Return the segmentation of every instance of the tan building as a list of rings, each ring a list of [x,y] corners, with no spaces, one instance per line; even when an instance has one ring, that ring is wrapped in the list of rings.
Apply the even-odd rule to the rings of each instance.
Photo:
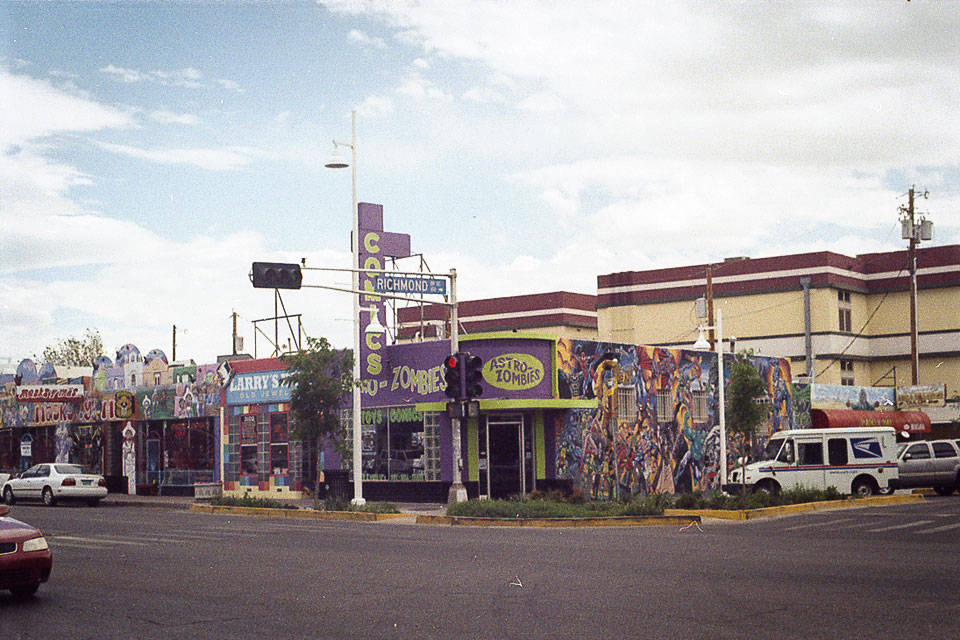
[[[549,293],[460,301],[458,307],[460,334],[465,335],[483,332],[522,332],[563,338],[597,340],[596,296],[567,292]],[[401,308],[397,310],[397,342],[412,342],[449,337],[450,326],[447,307],[433,304]]]
[[[868,386],[911,386],[910,285],[907,250],[850,257],[828,251],[757,259],[737,258],[710,266],[713,306],[722,312],[723,338],[735,337],[735,350],[752,349],[757,355],[789,357],[795,376],[810,372],[816,383]],[[688,347],[699,337],[695,300],[707,294],[707,264],[621,273],[598,276],[598,339],[656,346]],[[919,385],[945,384],[947,398],[960,397],[960,245],[917,249]]]

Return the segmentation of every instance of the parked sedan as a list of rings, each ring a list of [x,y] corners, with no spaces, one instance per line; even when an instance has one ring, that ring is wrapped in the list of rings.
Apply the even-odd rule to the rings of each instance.
[[[80,465],[53,463],[36,464],[3,484],[2,493],[5,503],[11,505],[20,499],[42,500],[47,506],[52,506],[59,500],[82,500],[95,507],[99,501],[107,495],[105,479],[99,474],[84,474]]]
[[[7,505],[0,505],[0,589],[9,589],[16,597],[27,597],[36,593],[40,584],[48,580],[52,569],[52,556],[45,539],[38,529],[7,516],[10,509]]]

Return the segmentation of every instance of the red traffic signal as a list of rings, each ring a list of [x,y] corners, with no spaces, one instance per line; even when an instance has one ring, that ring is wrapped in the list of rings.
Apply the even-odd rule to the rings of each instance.
[[[447,397],[460,400],[463,396],[463,371],[460,354],[451,354],[445,358],[443,366],[444,368],[443,376],[445,383],[444,393]]]

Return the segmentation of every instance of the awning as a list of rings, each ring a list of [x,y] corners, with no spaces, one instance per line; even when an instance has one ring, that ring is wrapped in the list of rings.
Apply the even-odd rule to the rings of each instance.
[[[926,413],[917,411],[912,412],[898,411],[868,411],[846,410],[830,410],[810,409],[812,428],[846,428],[888,426],[895,428],[897,432],[918,433],[929,433],[931,429],[931,422]]]

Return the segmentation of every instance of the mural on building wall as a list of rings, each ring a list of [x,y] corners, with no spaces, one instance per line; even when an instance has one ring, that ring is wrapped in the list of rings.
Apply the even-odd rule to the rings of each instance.
[[[896,392],[895,388],[813,384],[810,397],[811,408],[827,410],[855,410],[878,411],[891,411],[895,409]]]
[[[558,426],[556,460],[558,478],[568,478],[595,498],[610,498],[627,495],[714,489],[719,483],[719,441],[716,357],[714,353],[561,339],[558,343],[558,371],[561,397],[596,399],[596,408],[571,410]],[[793,415],[789,363],[781,359],[753,357],[752,361],[766,382],[770,401],[770,413],[762,434],[792,427]],[[729,366],[725,376],[729,382]]]

